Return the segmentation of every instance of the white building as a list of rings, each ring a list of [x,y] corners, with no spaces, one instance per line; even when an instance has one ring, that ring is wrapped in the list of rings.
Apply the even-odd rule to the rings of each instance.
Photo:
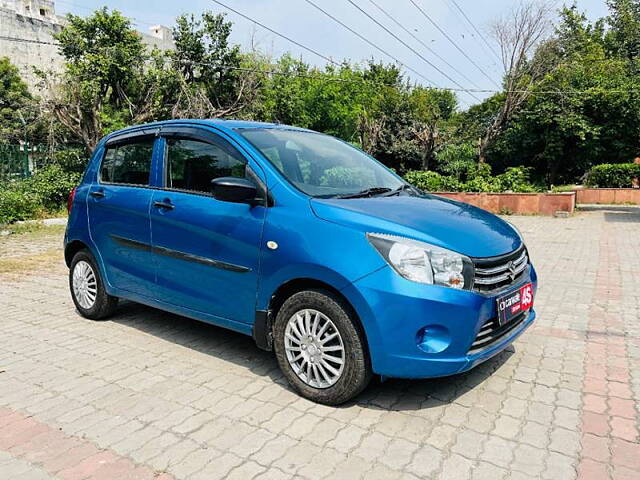
[[[33,70],[60,71],[63,66],[63,59],[59,54],[54,35],[60,32],[65,21],[64,17],[55,14],[55,0],[0,0],[0,57],[8,57],[13,64],[18,68],[23,78],[33,91],[37,88],[38,78]],[[174,44],[170,28],[163,26],[154,26],[149,29],[150,33],[140,33],[143,42],[150,47],[156,47],[162,50],[174,49]]]

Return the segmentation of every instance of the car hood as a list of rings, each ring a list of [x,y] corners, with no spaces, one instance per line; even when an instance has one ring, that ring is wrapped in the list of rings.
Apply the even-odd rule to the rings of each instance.
[[[313,199],[310,204],[314,212],[319,218],[335,223],[360,229],[370,233],[383,233],[407,237],[422,241],[455,251],[471,257],[491,257],[511,252],[520,246],[521,242],[518,232],[509,224],[495,215],[471,205],[432,195],[417,196],[397,196],[348,199]]]

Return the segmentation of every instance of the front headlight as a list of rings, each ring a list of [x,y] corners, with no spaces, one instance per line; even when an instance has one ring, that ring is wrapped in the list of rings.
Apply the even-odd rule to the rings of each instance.
[[[407,279],[419,283],[440,285],[452,288],[471,290],[473,286],[473,279],[474,271],[472,261],[467,257],[458,253],[439,247],[407,238],[386,234],[368,233],[367,237],[369,241],[398,274]]]

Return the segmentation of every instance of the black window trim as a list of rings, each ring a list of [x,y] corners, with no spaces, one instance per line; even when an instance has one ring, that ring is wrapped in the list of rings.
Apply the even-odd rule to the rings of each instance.
[[[153,172],[153,153],[158,135],[158,128],[152,131],[144,130],[140,131],[130,132],[111,138],[105,143],[97,174],[97,184],[101,185],[130,187],[150,189],[155,189],[151,184],[151,176]],[[108,182],[102,180],[102,168],[107,152],[111,148],[138,143],[146,139],[153,139],[150,163],[149,176],[146,184],[134,184],[118,182]]]
[[[153,187],[158,190],[174,192],[194,195],[215,198],[212,193],[178,188],[168,187],[168,146],[167,139],[177,137],[181,139],[198,141],[218,147],[224,150],[230,148],[239,154],[244,161],[246,169],[253,180],[257,183],[258,189],[262,197],[267,199],[261,206],[271,207],[274,202],[263,181],[250,165],[247,155],[243,154],[241,150],[237,148],[227,140],[217,133],[211,132],[202,128],[187,126],[180,126],[178,127],[169,127],[161,129],[157,135],[164,140],[162,185],[161,187]],[[218,139],[224,143],[221,146]]]

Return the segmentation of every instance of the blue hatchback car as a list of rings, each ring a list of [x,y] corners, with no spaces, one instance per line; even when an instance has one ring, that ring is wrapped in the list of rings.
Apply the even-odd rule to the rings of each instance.
[[[72,298],[81,315],[100,320],[112,314],[120,297],[251,335],[260,348],[274,351],[285,377],[300,394],[319,403],[338,404],[352,398],[365,388],[373,374],[388,377],[419,378],[446,376],[467,370],[501,352],[535,320],[533,301],[537,280],[520,233],[507,222],[481,209],[421,192],[363,152],[338,139],[308,130],[281,125],[236,121],[178,120],[137,126],[107,135],[97,146],[82,181],[69,197],[70,214],[64,245]]]

